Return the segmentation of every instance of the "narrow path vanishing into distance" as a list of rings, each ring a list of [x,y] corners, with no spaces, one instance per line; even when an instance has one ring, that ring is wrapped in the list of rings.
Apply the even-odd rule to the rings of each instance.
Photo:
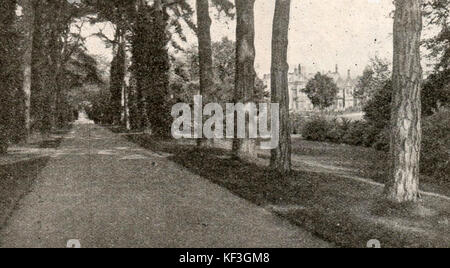
[[[285,247],[329,247],[329,244],[315,237],[308,232],[280,218],[265,208],[259,207],[196,175],[167,159],[167,155],[162,155],[143,149],[106,129],[93,124],[83,116],[74,126],[71,132],[65,136],[60,146],[52,155],[47,165],[38,176],[30,193],[23,198],[6,225],[0,233],[0,247],[66,247],[68,240],[78,239],[83,247]]]

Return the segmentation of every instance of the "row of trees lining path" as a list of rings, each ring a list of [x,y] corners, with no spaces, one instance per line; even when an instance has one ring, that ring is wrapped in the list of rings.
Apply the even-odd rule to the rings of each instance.
[[[393,77],[395,96],[392,111],[392,131],[390,159],[391,165],[391,178],[386,187],[386,195],[388,200],[396,202],[416,202],[419,198],[419,167],[421,136],[421,106],[420,91],[422,80],[422,73],[420,51],[422,24],[421,4],[420,0],[395,0],[394,35],[394,68]],[[272,45],[271,92],[271,102],[280,104],[280,140],[277,148],[272,150],[271,167],[283,175],[288,174],[291,170],[291,150],[289,110],[287,49],[291,0],[277,0],[274,14]],[[255,72],[253,67],[255,58],[254,41],[254,0],[236,0],[237,23],[236,34],[236,82],[235,101],[245,103],[252,100],[254,90]],[[211,45],[209,16],[205,16],[207,3],[200,4],[205,1],[197,0],[199,29],[199,47],[201,78],[201,89],[207,89],[211,84],[211,73],[207,74],[205,68],[211,67]],[[235,140],[232,148],[240,156],[255,157],[255,141],[245,140]],[[203,23],[201,18],[207,18]]]
[[[8,0],[1,2],[0,7],[2,11],[0,15],[0,42],[1,50],[0,54],[1,70],[0,87],[3,91],[1,95],[0,152],[5,153],[9,144],[13,142],[27,141],[33,132],[38,132],[44,135],[48,135],[52,129],[63,127],[73,120],[75,105],[70,102],[69,90],[90,82],[100,83],[95,60],[88,55],[83,43],[84,39],[80,33],[82,26],[77,22],[86,14],[86,10],[79,5],[65,0],[54,1],[44,0],[40,1],[30,0]]]
[[[182,50],[176,40],[187,40],[183,33],[184,24],[191,28],[198,36],[200,77],[200,95],[207,95],[213,92],[214,79],[212,51],[210,10],[212,6],[232,19],[236,15],[236,61],[234,101],[245,103],[255,101],[255,41],[254,0],[196,0],[197,23],[193,23],[195,13],[186,0],[135,0],[131,1],[113,0],[50,1],[16,0],[1,1],[0,82],[5,94],[0,94],[1,109],[0,122],[1,152],[5,154],[11,133],[22,133],[20,139],[25,139],[35,130],[45,133],[70,121],[68,115],[68,101],[64,89],[71,86],[67,81],[76,82],[76,78],[97,77],[92,71],[92,61],[83,49],[83,39],[80,33],[74,34],[71,28],[75,22],[88,18],[93,23],[108,22],[114,25],[115,35],[112,40],[101,32],[96,34],[112,46],[114,55],[111,65],[109,106],[105,115],[110,123],[121,125],[129,129],[144,129],[151,126],[153,136],[170,137],[170,110],[171,104],[169,78],[171,59],[168,50],[169,45]],[[419,168],[421,133],[421,108],[420,95],[422,79],[420,48],[422,25],[421,0],[395,0],[393,81],[395,101],[392,108],[391,169],[390,181],[386,188],[386,199],[397,203],[418,201],[419,197]],[[271,101],[280,105],[280,140],[277,148],[272,151],[271,168],[284,176],[291,172],[291,151],[288,86],[287,76],[289,67],[287,63],[288,36],[291,0],[276,0],[273,24],[271,80]],[[251,139],[234,140],[233,144],[234,155],[239,158],[256,157],[256,141]],[[68,66],[75,60],[84,68],[84,75],[74,74]],[[14,45],[18,38],[22,38],[20,62],[16,62],[19,53]],[[16,4],[21,5],[23,14],[18,22],[16,14]],[[22,36],[15,35],[17,27],[23,27]],[[12,122],[17,128],[8,127]]]
[[[391,179],[386,188],[386,195],[389,200],[397,202],[404,202],[417,201],[419,197],[418,183],[419,179],[420,133],[420,89],[422,78],[422,73],[420,65],[420,40],[422,25],[420,0],[396,0],[396,6],[394,28],[394,76],[395,104],[392,111],[391,172]],[[290,0],[276,0],[273,28],[271,81],[272,95],[272,102],[280,104],[280,141],[278,147],[272,151],[271,167],[283,175],[288,174],[291,170],[291,150],[288,91],[287,75],[288,71],[287,56]],[[236,59],[235,102],[247,103],[254,100],[256,74],[254,68],[255,53],[254,38],[254,0],[235,0],[236,14]],[[200,77],[200,94],[205,95],[212,91],[214,76],[212,69],[211,21],[209,1],[203,0],[196,0],[197,14],[197,28],[194,28],[198,36]],[[249,139],[236,140],[233,143],[233,151],[238,158],[256,157],[256,141]],[[162,123],[166,120],[157,116],[153,111],[165,111],[163,106],[159,109],[154,109],[159,105],[152,105],[147,109],[149,118],[156,117],[150,123],[152,127],[161,126],[155,133],[164,134],[168,127]],[[221,9],[229,11],[231,3],[227,1],[212,1],[215,6]],[[160,9],[164,1],[154,1],[153,8]],[[138,1],[141,7],[147,5],[142,1]],[[162,72],[155,79],[166,76]],[[166,88],[167,83],[162,83],[160,88]],[[165,55],[162,49],[157,55]],[[167,66],[163,66],[163,70],[167,70]],[[137,84],[141,80],[138,75]],[[156,93],[154,86],[152,95]],[[145,55],[139,52],[139,56]]]

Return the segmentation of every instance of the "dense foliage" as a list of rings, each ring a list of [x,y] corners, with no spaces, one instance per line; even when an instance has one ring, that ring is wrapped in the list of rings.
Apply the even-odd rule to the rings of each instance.
[[[424,8],[424,14],[427,22],[426,26],[430,28],[438,29],[438,33],[425,41],[425,46],[430,52],[428,56],[435,61],[435,68],[436,72],[444,71],[450,69],[450,0],[425,0],[423,4]]]
[[[450,0],[424,0],[424,11],[426,26],[434,31],[438,30],[437,34],[425,40],[424,44],[428,51],[428,57],[434,64],[434,69],[432,73],[427,79],[424,84],[422,97],[424,106],[423,111],[425,115],[431,115],[441,107],[449,107],[450,85],[450,4]]]
[[[86,99],[90,104],[84,107],[87,114],[91,120],[98,124],[110,124],[112,121],[112,114],[110,110],[111,109],[110,104],[110,91],[107,89],[101,89],[97,92],[92,92]]]
[[[374,97],[381,88],[383,88],[387,81],[391,79],[392,75],[389,63],[385,60],[378,57],[374,57],[369,64],[365,69],[361,77],[359,77],[354,94],[356,98],[357,97],[362,99],[363,104],[365,104]]]
[[[384,128],[388,127],[390,121],[391,115],[392,91],[393,91],[392,86],[392,82],[389,80],[379,89],[375,92],[373,97],[367,103],[363,110],[365,114],[365,119],[370,123],[376,128],[380,130],[384,129]]]
[[[331,129],[331,125],[326,119],[321,117],[317,117],[307,122],[303,128],[302,135],[305,139],[313,141],[327,141],[327,137],[329,132]]]
[[[433,115],[425,118],[423,121],[423,137],[422,146],[421,169],[422,173],[432,176],[442,182],[450,182],[449,173],[450,175],[450,109],[442,109]]]
[[[1,1],[0,4],[0,88],[1,92],[0,97],[0,154],[6,152],[8,144],[16,133],[15,125],[20,123],[16,113],[20,111],[20,107],[15,99],[19,91],[20,81],[19,72],[20,74],[20,62],[18,62],[19,54],[17,49],[18,39],[18,34],[15,30],[14,24],[16,16],[15,10],[16,8],[16,1]]]
[[[423,111],[424,115],[431,115],[443,106],[450,107],[450,68],[445,70],[435,72],[428,77],[423,86],[422,93],[422,101]]]
[[[314,78],[309,81],[304,91],[314,106],[319,108],[322,110],[326,108],[331,106],[336,98],[339,90],[335,82],[331,78],[326,75],[322,75],[321,73],[317,73]]]
[[[32,91],[31,100],[32,108],[31,113],[33,130],[39,131],[42,133],[48,133],[54,128],[63,126],[72,119],[71,117],[73,106],[71,108],[66,98],[66,90],[70,88],[70,83],[74,81],[78,75],[72,67],[76,62],[72,61],[74,57],[81,56],[82,44],[83,39],[79,32],[73,32],[71,28],[75,19],[83,14],[80,8],[75,3],[71,4],[64,0],[52,1],[45,0],[34,6],[34,20],[33,43],[32,66]],[[77,69],[83,67],[79,65]]]
[[[137,70],[135,76],[138,86],[143,93],[145,104],[145,112],[144,114],[147,118],[153,134],[157,136],[166,137],[170,135],[170,123],[171,125],[170,106],[169,77],[170,61],[168,51],[168,44],[170,40],[167,31],[169,17],[164,9],[158,9],[154,7],[148,7],[143,11],[147,21],[142,21],[138,29],[141,31],[133,40],[133,46],[135,51],[133,59]],[[148,25],[142,25],[143,23]]]
[[[233,101],[234,95],[234,89],[236,62],[235,60],[236,46],[235,42],[223,37],[222,41],[213,42],[212,47],[214,81],[214,85],[211,92],[206,92],[203,94],[204,102],[228,103]],[[171,85],[174,95],[175,100],[178,102],[192,103],[194,95],[198,94],[199,90],[199,79],[198,52],[196,46],[186,50],[183,56],[176,59],[172,64]],[[255,102],[263,102],[268,96],[264,82],[257,76],[255,84]]]
[[[360,121],[355,121],[351,122],[344,119],[327,119],[323,117],[315,117],[302,123],[302,136],[308,140],[322,142],[328,142],[358,146],[372,147],[377,150],[388,152],[389,148],[390,131],[386,124],[386,116],[379,116]],[[450,110],[443,108],[432,115],[423,117],[422,153],[421,162],[421,172],[440,182],[448,182],[448,175],[450,171]],[[371,121],[375,118],[380,122]]]

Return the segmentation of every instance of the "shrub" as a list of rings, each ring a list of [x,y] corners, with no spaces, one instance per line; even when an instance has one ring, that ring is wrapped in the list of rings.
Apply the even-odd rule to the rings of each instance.
[[[336,119],[336,118],[330,121],[330,127],[329,131],[327,135],[327,140],[334,143],[343,143],[343,139],[347,132],[351,124],[351,121],[347,119],[343,118],[344,119]]]
[[[345,133],[338,122],[333,122],[327,134],[326,140],[335,143],[342,143],[342,139],[345,134]]]
[[[421,161],[421,173],[431,176],[440,182],[450,182],[448,174],[450,174],[450,109],[444,109],[431,116],[423,119],[423,135]]]
[[[386,128],[381,131],[382,132],[377,132],[377,133],[373,142],[370,146],[377,150],[382,151],[388,152],[389,151],[390,143],[390,129],[386,127]]]
[[[292,134],[302,134],[302,130],[304,126],[305,122],[301,115],[295,114],[291,114],[290,116],[291,124],[291,128]]]
[[[303,128],[302,133],[303,138],[308,140],[315,141],[326,141],[330,130],[331,129],[331,125],[325,118],[319,117],[311,120],[312,121],[307,122]]]
[[[377,128],[380,132],[389,125],[391,114],[392,90],[393,92],[392,81],[388,81],[383,88],[377,91],[372,99],[368,101],[368,102],[364,108],[365,116],[366,121],[370,123],[373,127]]]
[[[335,119],[329,121],[322,117],[318,117],[306,122],[302,131],[303,137],[308,140],[322,142],[327,141],[337,143],[343,143],[356,146],[363,146],[372,147],[377,150],[388,152],[390,144],[390,133],[389,124],[385,124],[384,129],[378,129],[382,124],[375,124],[365,121],[352,121]],[[440,183],[450,183],[450,179],[448,175],[450,172],[450,109],[446,108],[440,108],[442,109],[431,116],[423,118],[423,133],[421,161],[421,174],[429,176],[428,178]]]
[[[337,119],[327,120],[321,117],[319,118],[315,118],[309,121],[304,125],[302,133],[305,139],[313,141],[326,141],[334,143],[343,143],[351,145],[363,146],[372,146],[379,132],[377,129],[364,121],[351,121],[347,119]]]
[[[365,138],[367,127],[367,123],[363,121],[355,121],[350,123],[349,127],[346,133],[343,137],[343,142],[350,145],[360,146],[365,144]]]

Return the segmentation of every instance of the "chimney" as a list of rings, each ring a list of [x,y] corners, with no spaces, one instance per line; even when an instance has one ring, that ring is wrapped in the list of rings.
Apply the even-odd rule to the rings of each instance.
[[[348,73],[348,77],[350,80],[351,76],[351,70],[349,68]]]
[[[300,63],[298,66],[298,71],[301,76],[302,73],[302,66]]]
[[[335,72],[336,74],[340,72],[339,71],[338,64],[336,64],[335,68]]]

